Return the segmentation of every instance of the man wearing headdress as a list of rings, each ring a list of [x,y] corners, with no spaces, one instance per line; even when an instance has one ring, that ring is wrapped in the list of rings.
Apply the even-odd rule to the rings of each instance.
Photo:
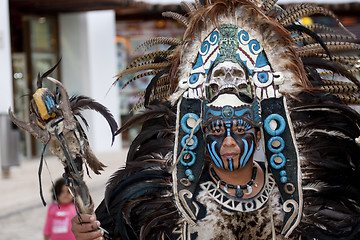
[[[118,133],[138,122],[142,122],[142,130],[130,147],[125,168],[117,171],[109,181],[104,200],[96,211],[96,216],[82,215],[82,219],[73,218],[73,231],[77,239],[94,239],[104,234],[114,239],[338,239],[359,239],[360,219],[359,153],[360,115],[346,104],[357,103],[360,83],[351,73],[358,71],[355,65],[359,58],[334,55],[332,53],[348,49],[360,49],[357,44],[348,42],[353,36],[343,37],[341,41],[327,42],[336,35],[317,34],[313,31],[298,24],[297,19],[304,16],[319,13],[334,17],[329,10],[310,4],[304,4],[285,10],[275,5],[276,1],[220,0],[194,4],[183,3],[188,12],[186,17],[172,12],[164,14],[178,20],[187,27],[183,40],[159,38],[146,42],[147,47],[159,43],[171,45],[168,51],[160,51],[135,60],[120,76],[149,69],[154,76],[141,102],[146,109],[125,124]],[[353,89],[351,97],[338,94],[330,94],[341,85]],[[347,80],[343,82],[326,80],[326,74],[346,76]],[[141,72],[133,81],[144,76]]]

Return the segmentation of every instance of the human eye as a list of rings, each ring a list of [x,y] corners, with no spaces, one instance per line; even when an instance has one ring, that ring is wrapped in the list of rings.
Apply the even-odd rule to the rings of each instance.
[[[220,135],[224,133],[225,131],[223,124],[220,122],[214,122],[208,126],[207,131],[209,134],[216,135]]]
[[[245,133],[253,127],[247,122],[242,120],[237,120],[239,121],[233,122],[233,124],[232,131],[236,134],[243,134]]]
[[[218,126],[214,128],[213,131],[215,134],[220,134],[222,131],[222,127],[220,126]]]
[[[239,134],[243,134],[246,130],[245,126],[236,126],[235,129],[235,133]]]

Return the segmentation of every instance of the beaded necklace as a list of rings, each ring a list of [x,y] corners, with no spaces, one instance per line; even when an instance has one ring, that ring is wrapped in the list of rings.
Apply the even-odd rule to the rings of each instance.
[[[255,165],[252,170],[252,176],[250,181],[245,185],[235,185],[229,184],[219,178],[215,171],[211,166],[210,168],[211,174],[215,179],[217,182],[217,187],[219,188],[220,185],[224,186],[224,191],[227,193],[229,193],[228,188],[233,189],[235,189],[235,193],[236,197],[241,198],[245,195],[248,195],[252,193],[252,185],[254,184],[255,187],[257,187],[257,182],[255,182],[255,180],[257,172],[257,168]],[[245,188],[247,191],[247,193],[244,193]]]

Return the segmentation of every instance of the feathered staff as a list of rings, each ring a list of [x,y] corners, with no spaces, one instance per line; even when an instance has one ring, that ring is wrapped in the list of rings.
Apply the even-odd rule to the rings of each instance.
[[[83,179],[83,163],[87,163],[96,175],[106,166],[99,161],[91,149],[86,134],[75,116],[79,116],[87,127],[88,125],[85,119],[81,114],[81,110],[89,109],[94,110],[103,115],[109,124],[114,138],[114,133],[118,127],[116,122],[113,116],[108,109],[93,99],[85,96],[76,96],[69,98],[67,92],[62,83],[55,79],[47,77],[56,67],[57,63],[52,69],[37,78],[37,88],[30,103],[30,121],[27,122],[17,119],[9,107],[9,115],[14,124],[20,128],[30,133],[44,145],[44,150],[49,144],[49,150],[60,159],[64,167],[64,176],[67,181],[67,184],[74,196],[74,199],[78,214],[83,213],[91,214],[93,210],[94,205],[87,187]],[[53,92],[46,88],[42,88],[42,81],[45,78],[56,85],[56,90]],[[42,167],[43,157],[42,155],[39,170],[40,193],[44,205],[46,205],[41,192],[41,181],[40,176]]]

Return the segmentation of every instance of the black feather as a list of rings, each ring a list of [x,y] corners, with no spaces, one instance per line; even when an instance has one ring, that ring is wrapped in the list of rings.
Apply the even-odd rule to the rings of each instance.
[[[109,209],[110,212],[114,212],[112,209],[116,208],[117,212],[116,216],[114,216],[116,220],[115,224],[115,228],[114,235],[115,237],[120,235],[122,239],[129,239],[128,228],[124,218],[122,209],[125,203],[132,200],[145,196],[152,195],[156,195],[160,193],[165,189],[171,190],[167,185],[154,182],[155,181],[147,182],[141,181],[134,184],[132,184],[123,189],[114,191],[115,197],[112,197],[112,201],[110,202]],[[157,176],[151,176],[151,179],[155,179]],[[119,184],[123,187],[125,185]]]
[[[354,83],[359,87],[360,87],[360,82],[356,79],[357,78],[350,73],[349,73],[345,67],[337,63],[327,60],[319,58],[302,58],[302,61],[305,66],[309,66],[322,69],[327,69],[341,75],[345,77]]]
[[[61,57],[58,62],[50,69],[40,76],[40,72],[38,75],[37,80],[37,88],[42,88],[42,82],[43,78],[46,78],[48,76],[54,71],[61,61]]]
[[[323,83],[321,78],[319,74],[316,70],[315,68],[308,66],[306,66],[305,69],[308,75],[308,78],[310,82],[311,82],[313,86],[318,87],[320,87]]]
[[[303,210],[304,216],[299,228],[307,238],[326,239],[358,239],[359,235],[360,209],[360,169],[360,149],[354,139],[360,135],[360,115],[356,111],[341,103],[330,94],[318,93],[303,93],[298,96],[300,100],[292,103],[291,114],[298,145],[303,159],[302,163],[303,187],[314,183],[316,187],[303,190],[303,197],[304,205]]]
[[[305,33],[315,39],[323,48],[329,57],[331,61],[332,59],[331,54],[327,46],[323,41],[316,33],[305,27],[301,25],[297,25],[293,24],[292,25],[288,25],[284,26],[284,28],[290,31],[294,30],[297,31]]]
[[[150,99],[150,96],[153,89],[154,91],[154,96],[156,93],[156,86],[157,82],[164,74],[169,72],[171,68],[172,67],[168,67],[161,71],[152,78],[146,89],[145,96],[144,104],[146,107],[149,103]]]
[[[173,118],[175,117],[175,113],[165,105],[153,105],[146,107],[143,111],[130,118],[120,129],[115,132],[115,135],[119,134],[129,128],[136,124],[142,123],[150,119],[154,119],[156,118],[158,119],[163,117],[168,118],[172,117]]]
[[[133,184],[137,184],[139,182],[144,182],[148,180],[165,179],[169,177],[169,173],[159,170],[148,170],[144,171],[133,174],[125,179],[119,183],[111,183],[107,186],[105,194],[105,204],[109,207],[112,201],[120,195],[126,189]],[[120,170],[117,174],[121,174]],[[117,179],[114,176],[113,179]]]
[[[114,142],[115,132],[117,131],[118,127],[117,123],[113,116],[107,108],[93,99],[85,96],[74,96],[70,98],[70,102],[72,110],[74,114],[78,114],[81,110],[89,109],[87,110],[94,110],[100,113],[107,121],[111,129],[112,137],[112,143]]]
[[[138,157],[142,157],[145,154],[155,152],[165,155],[173,150],[174,142],[174,140],[172,139],[168,139],[156,138],[158,139],[153,139],[141,145],[134,155],[134,160],[137,161],[138,161]],[[155,148],[157,147],[158,149]]]
[[[156,137],[160,132],[164,131],[164,127],[157,125],[154,126],[150,127],[145,130],[141,131],[139,134],[133,141],[129,148],[127,159],[127,161],[132,161],[135,155],[136,151],[140,150],[139,146],[142,144],[147,143],[147,146],[142,146],[140,155],[144,155],[150,152],[145,150],[143,149],[149,145],[152,145],[152,149],[149,150],[153,151],[156,149],[160,150],[160,149],[164,147],[167,149],[167,145],[172,143],[174,141],[172,140],[157,138]],[[148,142],[155,138],[155,142]],[[165,144],[164,146],[160,144]]]

